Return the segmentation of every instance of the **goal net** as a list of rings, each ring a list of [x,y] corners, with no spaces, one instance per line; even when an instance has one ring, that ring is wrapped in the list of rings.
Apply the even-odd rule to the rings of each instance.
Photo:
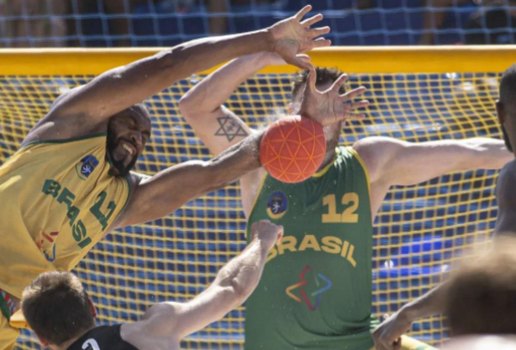
[[[315,63],[324,66],[335,66],[351,74],[348,87],[367,86],[370,103],[365,121],[349,123],[342,134],[342,143],[349,145],[362,137],[383,135],[414,142],[472,137],[501,137],[494,106],[500,73],[511,64],[516,52],[516,47],[424,48],[335,48],[317,51],[312,54]],[[138,319],[152,303],[168,300],[183,301],[199,293],[212,281],[219,268],[245,246],[245,223],[237,185],[233,184],[190,202],[169,216],[162,219],[112,232],[90,252],[75,270],[98,307],[98,323],[111,324]],[[497,171],[469,171],[446,175],[416,186],[393,188],[384,201],[376,220],[374,237],[373,286],[373,313],[378,316],[395,311],[406,302],[419,296],[440,281],[443,274],[461,251],[476,242],[486,240],[494,226],[496,211],[494,193]],[[103,70],[149,54],[154,50],[88,50],[21,51],[11,50],[0,53],[0,149],[2,162],[15,152],[24,136],[37,120],[44,116],[53,100],[64,91],[84,83]],[[175,84],[161,93],[145,101],[152,115],[152,137],[137,165],[137,171],[149,174],[190,159],[210,159],[209,153],[180,115],[177,100],[203,76],[197,75]],[[283,113],[290,98],[291,67],[271,67],[240,86],[227,103],[253,127],[263,127],[272,116]],[[229,313],[224,319],[185,339],[182,345],[185,349],[242,349],[245,307]],[[421,340],[437,345],[447,336],[441,318],[428,318],[414,324],[411,334]],[[21,349],[36,348],[36,338],[24,331],[19,343]]]

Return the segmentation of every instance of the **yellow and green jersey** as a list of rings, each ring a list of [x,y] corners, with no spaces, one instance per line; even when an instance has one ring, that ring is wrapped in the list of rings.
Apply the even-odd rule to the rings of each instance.
[[[249,218],[249,229],[253,222],[266,218],[284,226],[284,238],[271,250],[259,285],[246,304],[245,350],[272,349],[309,349],[316,350],[329,349],[366,350],[373,346],[370,330],[371,325],[372,263],[372,225],[368,176],[363,164],[354,150],[350,148],[338,148],[335,160],[315,175],[302,183],[294,184],[282,183],[268,176],[265,179]]]
[[[109,175],[110,166],[106,158],[106,135],[102,134],[88,137],[57,142],[45,142],[29,144],[18,151],[0,167],[0,196],[3,202],[0,218],[1,225],[0,232],[0,288],[19,298],[23,289],[27,285],[41,272],[58,269],[63,270],[71,270],[103,236],[123,209],[129,197],[130,187],[127,179]]]

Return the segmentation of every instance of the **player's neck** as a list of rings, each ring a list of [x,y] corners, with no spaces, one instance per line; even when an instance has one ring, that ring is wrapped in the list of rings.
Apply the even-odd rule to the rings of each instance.
[[[66,350],[74,343],[79,339],[85,334],[90,330],[88,330],[86,331],[80,335],[69,340],[58,346],[56,345],[48,345],[47,348],[51,350]]]
[[[321,165],[317,171],[319,171],[326,167],[326,166],[334,161],[335,157],[335,147],[330,148],[332,149],[327,149],[327,151],[324,159]]]

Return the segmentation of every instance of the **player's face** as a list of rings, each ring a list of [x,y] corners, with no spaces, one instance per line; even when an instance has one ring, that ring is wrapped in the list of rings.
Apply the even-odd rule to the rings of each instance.
[[[126,176],[134,166],[138,157],[143,151],[145,144],[149,140],[151,133],[151,125],[149,117],[146,111],[142,108],[133,107],[133,108],[125,110],[112,117],[109,121],[107,131],[107,147],[108,159],[110,160],[112,173],[117,176]]]

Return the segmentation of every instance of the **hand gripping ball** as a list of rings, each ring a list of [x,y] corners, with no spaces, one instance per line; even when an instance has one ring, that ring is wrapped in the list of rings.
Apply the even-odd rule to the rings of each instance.
[[[308,118],[297,116],[288,116],[280,119],[269,126],[262,137],[260,144],[260,162],[270,175],[280,181],[287,183],[297,183],[305,180],[314,174],[321,165],[326,153],[326,142],[321,124]]]

